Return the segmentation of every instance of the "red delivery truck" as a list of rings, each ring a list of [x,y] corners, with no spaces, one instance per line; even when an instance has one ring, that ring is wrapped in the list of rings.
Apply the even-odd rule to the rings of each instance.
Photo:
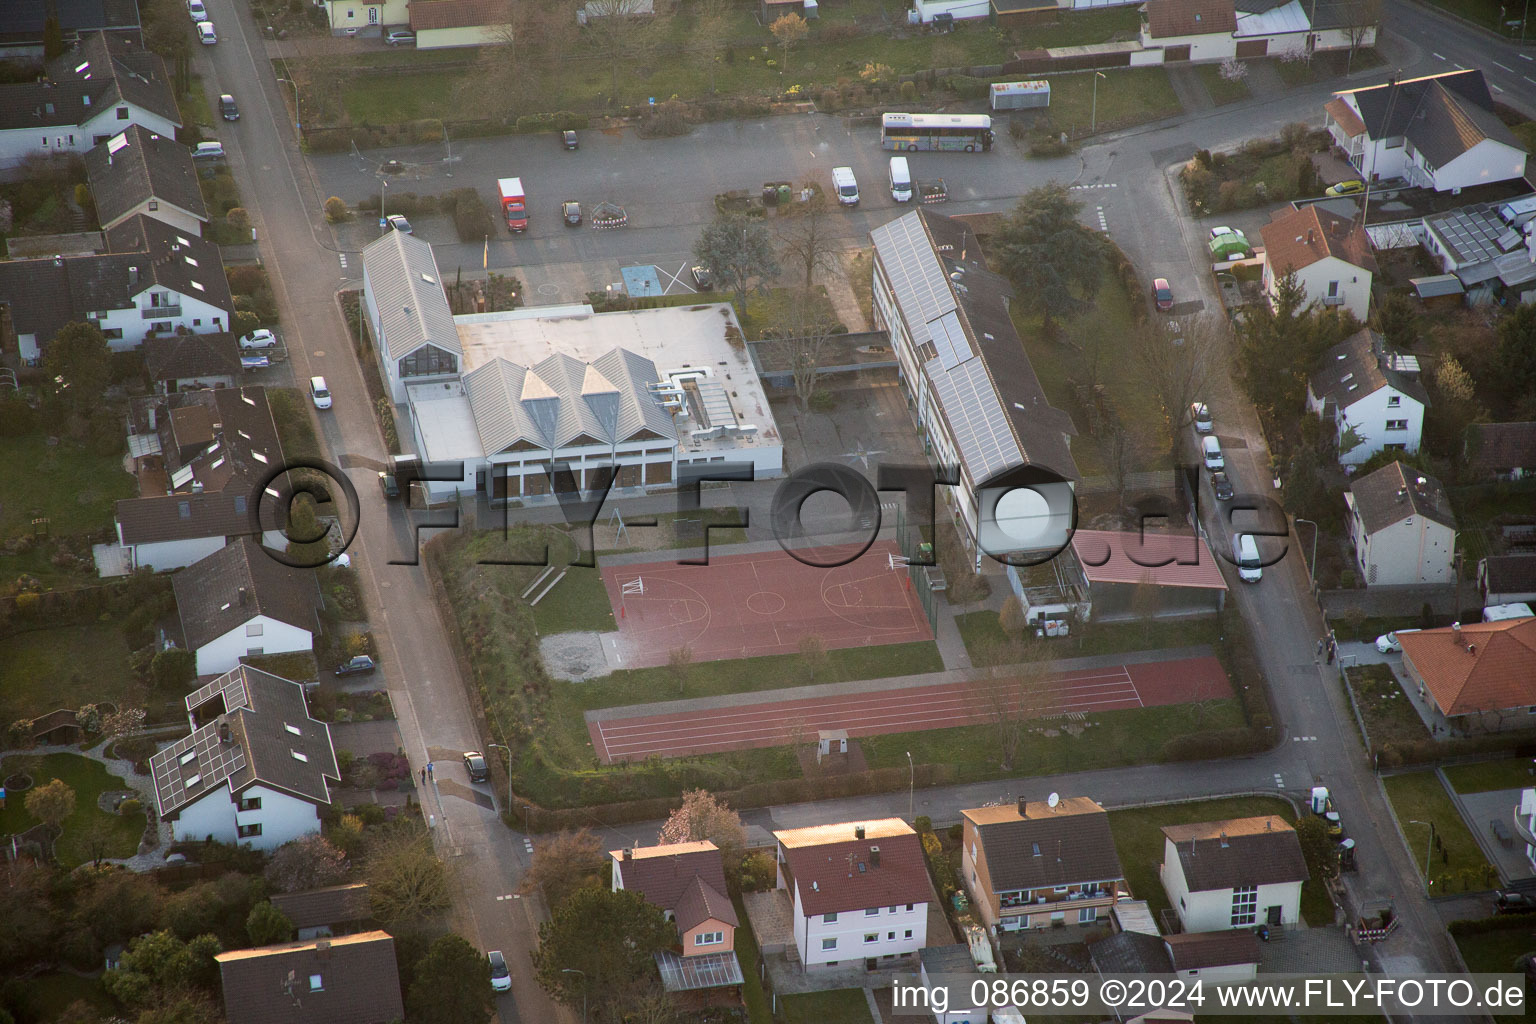
[[[520,177],[498,178],[498,187],[502,209],[509,229],[514,232],[522,232],[526,230],[528,223],[526,198]]]

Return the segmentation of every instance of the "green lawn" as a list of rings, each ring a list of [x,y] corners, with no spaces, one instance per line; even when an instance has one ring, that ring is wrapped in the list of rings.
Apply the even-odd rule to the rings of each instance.
[[[774,1024],[772,1009],[759,977],[759,951],[745,906],[739,893],[732,901],[740,924],[734,934],[734,949],[741,967],[744,980],[742,996],[746,1007],[750,1024]]]
[[[71,868],[93,859],[98,831],[102,842],[100,853],[103,857],[120,858],[134,855],[145,827],[144,815],[126,817],[101,811],[96,804],[101,792],[128,788],[122,779],[109,773],[100,763],[80,755],[56,753],[41,758],[40,776],[33,776],[39,785],[60,778],[74,789],[76,796],[75,810],[63,823],[63,831],[55,846],[59,863]],[[33,827],[37,822],[25,809],[25,793],[9,797],[5,810],[0,810],[0,834],[12,834]],[[0,777],[14,770],[21,758],[14,754],[0,763]]]
[[[1522,789],[1536,786],[1536,776],[1532,770],[1532,760],[1512,757],[1498,760],[1450,766],[1443,769],[1454,789],[1461,794],[1466,794],[1513,789]]]
[[[267,396],[284,454],[289,460],[318,459],[323,457],[305,395],[297,388],[267,388]]]
[[[127,663],[129,652],[122,635],[110,622],[85,626],[68,626],[23,633],[0,640],[0,724],[8,724],[22,717],[35,717],[60,708],[78,708],[81,704],[104,700],[119,700],[133,681]]]
[[[1444,850],[1436,851],[1430,858],[1431,891],[1435,894],[1482,890],[1491,884],[1487,876],[1492,870],[1476,841],[1456,810],[1444,788],[1433,772],[1423,771],[1386,777],[1383,781],[1400,828],[1419,871],[1423,872],[1423,860],[1430,838],[1428,826],[1411,823],[1416,821],[1432,823]]]
[[[1108,813],[1116,849],[1133,896],[1147,902],[1154,915],[1170,906],[1159,878],[1159,867],[1164,857],[1164,837],[1160,829],[1166,826],[1274,814],[1294,823],[1294,814],[1289,804],[1277,798],[1258,798],[1242,797],[1115,811]],[[1301,909],[1307,924],[1315,926],[1333,923],[1333,909],[1324,885],[1315,879],[1304,884]]]
[[[1473,935],[1454,936],[1454,940],[1471,971],[1475,973],[1505,973],[1518,971],[1516,960],[1527,953],[1536,952],[1536,925],[1524,914],[1510,920],[1510,927]]]
[[[0,466],[26,468],[25,488],[13,489],[0,504],[0,542],[34,531],[33,519],[47,518],[46,531],[57,536],[90,533],[110,525],[115,500],[136,495],[135,479],[123,469],[121,452],[103,456],[72,440],[62,437],[57,445],[49,445],[42,435],[0,438]]]
[[[789,995],[780,998],[785,1024],[866,1024],[872,1020],[864,990],[859,988]]]
[[[1096,118],[1094,108],[1094,74],[1088,73],[1055,75],[1051,79],[1050,118],[1053,128],[1079,138],[1093,130],[1102,132],[1180,114],[1182,109],[1164,68],[1133,68],[1106,71],[1106,79],[1098,79]]]
[[[1317,53],[1310,62],[1289,63],[1278,59],[1275,63],[1281,77],[1289,88],[1339,77],[1346,74],[1369,69],[1384,64],[1384,60],[1374,48],[1362,48],[1355,53],[1351,62],[1347,53],[1334,51]],[[1469,0],[1474,4],[1480,0]]]
[[[1431,738],[1421,718],[1396,679],[1390,667],[1382,663],[1348,668],[1346,675],[1369,736],[1369,745],[1378,748],[1386,744],[1403,744]]]
[[[1066,658],[1202,645],[1219,646],[1221,635],[1221,622],[1214,616],[1175,621],[1127,622],[1073,624],[1073,633],[1064,639],[1053,639],[1047,649],[1053,657]],[[973,664],[983,666],[997,663],[1000,655],[1006,653],[1005,637],[996,612],[980,611],[956,615],[956,621]]]
[[[1196,73],[1214,103],[1220,106],[1250,98],[1250,92],[1245,80],[1230,81],[1222,76],[1220,65],[1203,64],[1196,66]]]
[[[190,80],[190,90],[186,95],[177,97],[177,104],[183,125],[189,128],[195,127],[207,129],[210,136],[214,134],[217,121],[213,112],[216,99],[213,83],[207,83],[198,75],[191,75]]]
[[[565,569],[565,576],[532,607],[534,618],[541,635],[575,631],[609,632],[615,629],[614,615],[600,572],[595,568],[570,566]],[[530,599],[537,596],[563,570],[557,569],[554,574],[530,595]]]

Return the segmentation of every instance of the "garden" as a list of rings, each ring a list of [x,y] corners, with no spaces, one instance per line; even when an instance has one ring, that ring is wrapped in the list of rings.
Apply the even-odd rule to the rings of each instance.
[[[1409,851],[1421,876],[1428,870],[1428,887],[1432,895],[1480,891],[1497,884],[1498,876],[1464,822],[1437,775],[1431,770],[1384,776],[1383,784]]]
[[[1430,734],[1419,714],[1396,678],[1390,666],[1384,663],[1345,668],[1345,679],[1367,734],[1363,739],[1368,749],[1373,751],[1388,747],[1430,740]]]
[[[52,827],[57,837],[52,846],[58,863],[67,868],[108,858],[133,857],[147,828],[142,802],[131,796],[117,803],[110,794],[121,794],[129,788],[122,778],[110,774],[100,762],[77,754],[52,753],[41,756],[11,755],[0,762],[0,781],[6,784],[7,795],[0,813],[0,835],[23,833],[45,823]],[[68,798],[41,802],[28,798],[46,789],[59,793],[56,783],[68,789]],[[18,776],[26,776],[31,782],[23,789],[14,788]]]
[[[1200,216],[1280,203],[1294,198],[1315,196],[1324,189],[1311,158],[1314,154],[1326,152],[1332,142],[1325,131],[1298,122],[1286,126],[1278,137],[1248,140],[1234,152],[1199,150],[1179,174],[1185,194],[1194,214]]]

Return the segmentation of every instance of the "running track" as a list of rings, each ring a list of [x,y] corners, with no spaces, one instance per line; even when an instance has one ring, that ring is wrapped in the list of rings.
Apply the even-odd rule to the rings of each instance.
[[[666,714],[646,714],[588,721],[595,752],[606,763],[784,745],[822,730],[845,729],[853,737],[947,728],[988,722],[998,701],[1024,701],[1015,686],[1003,680],[943,683],[927,686],[755,703]],[[1031,718],[1155,706],[1231,696],[1231,686],[1219,661],[1213,656],[1172,661],[1150,662],[1071,671],[1052,676],[1027,698]]]

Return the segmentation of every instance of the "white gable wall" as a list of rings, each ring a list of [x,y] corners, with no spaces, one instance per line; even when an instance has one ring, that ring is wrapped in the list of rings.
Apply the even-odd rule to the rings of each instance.
[[[1353,427],[1362,442],[1350,451],[1339,456],[1341,465],[1360,465],[1390,445],[1411,454],[1419,450],[1425,408],[1418,400],[1389,386],[1385,386],[1338,411],[1338,437],[1342,439],[1348,427]],[[1389,430],[1388,423],[1398,425]]]
[[[176,841],[197,842],[211,836],[217,841],[235,844],[248,844],[256,849],[268,851],[301,836],[318,833],[321,825],[317,806],[309,801],[260,785],[251,786],[242,793],[243,800],[260,800],[260,806],[246,811],[239,810],[226,784],[184,808],[170,821]],[[241,828],[248,830],[260,825],[260,834],[240,836]]]
[[[824,914],[805,916],[801,898],[800,881],[796,880],[794,902],[796,940],[803,963],[811,966],[835,963],[859,963],[868,958],[896,957],[912,954],[926,945],[927,902],[913,904],[910,911],[905,903],[894,907],[878,907],[839,913],[829,922]],[[827,940],[836,944],[831,950],[822,948]],[[865,941],[869,935],[875,936],[875,942]]]
[[[85,153],[94,146],[125,130],[130,124],[137,124],[151,131],[174,138],[177,126],[167,119],[130,103],[119,103],[105,107],[82,124],[5,130],[0,132],[0,168],[19,165],[27,158],[34,155],[47,156]]]
[[[1372,273],[1334,256],[1329,256],[1297,271],[1296,276],[1308,299],[1329,307],[1341,306],[1355,315],[1358,320],[1365,321],[1369,316]],[[1274,276],[1266,262],[1265,277],[1266,290],[1274,295]]]
[[[1433,172],[1434,186],[1438,192],[1524,177],[1527,159],[1526,154],[1501,142],[1485,138],[1466,152]]]
[[[1233,892],[1231,888],[1190,892],[1175,845],[1166,837],[1160,877],[1172,907],[1177,911],[1186,932],[1232,930]],[[1302,882],[1298,881],[1258,886],[1255,925],[1267,922],[1270,906],[1281,906],[1281,924],[1296,924],[1300,922],[1300,897]]]
[[[129,546],[133,568],[149,568],[158,573],[191,565],[225,546],[226,538],[222,536],[182,539]]]
[[[196,651],[198,675],[221,674],[238,667],[241,657],[257,654],[274,654],[313,650],[313,636],[311,631],[287,624],[265,615],[257,615],[244,624],[205,644]]]
[[[1372,534],[1364,534],[1363,525],[1355,510],[1353,494],[1345,494],[1350,511],[1349,528],[1356,552],[1356,560],[1366,585],[1400,585],[1454,582],[1453,563],[1456,531],[1422,515],[1411,515]]]

